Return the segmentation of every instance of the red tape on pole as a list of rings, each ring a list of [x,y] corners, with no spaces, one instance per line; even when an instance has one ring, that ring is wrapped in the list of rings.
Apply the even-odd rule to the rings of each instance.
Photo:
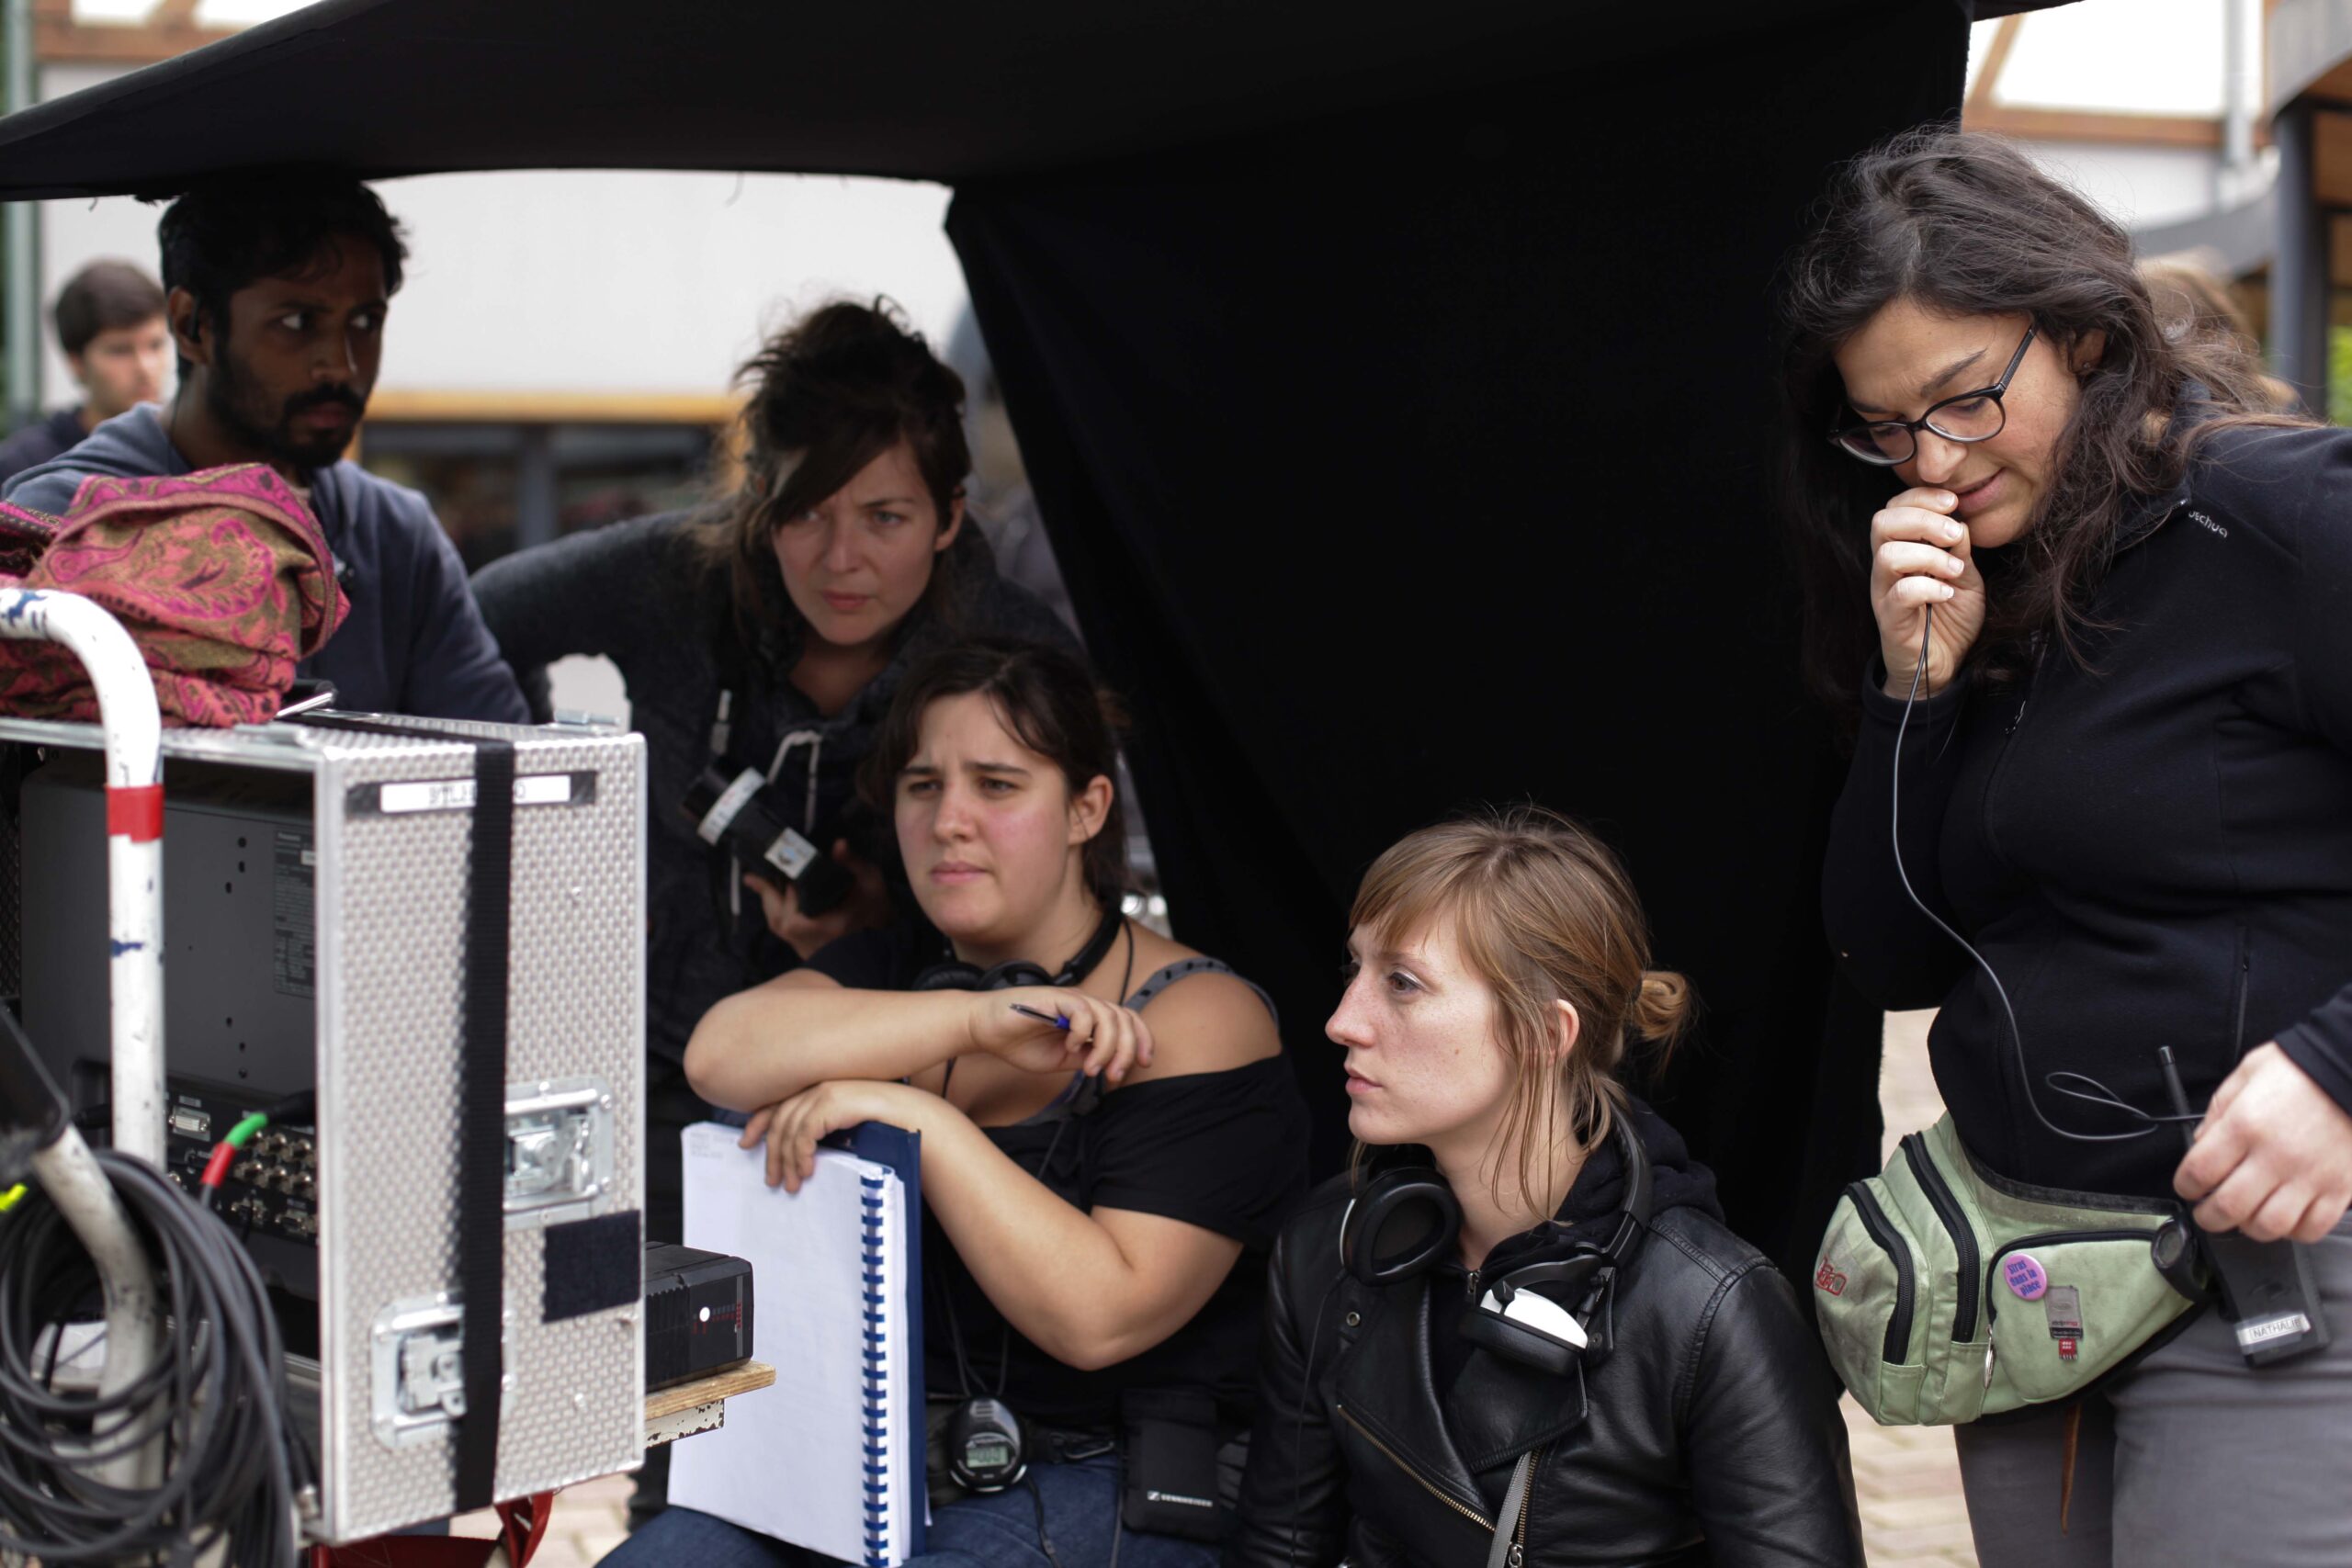
[[[164,790],[161,784],[141,786],[109,787],[107,792],[107,827],[109,835],[127,834],[133,842],[148,842],[161,839],[164,828]]]

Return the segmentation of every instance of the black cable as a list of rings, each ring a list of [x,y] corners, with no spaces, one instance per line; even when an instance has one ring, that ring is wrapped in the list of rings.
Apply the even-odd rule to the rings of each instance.
[[[1125,1477],[1124,1450],[1121,1446],[1114,1448],[1113,1538],[1107,1568],[1117,1568],[1123,1535]]]
[[[1037,1537],[1041,1550],[1051,1568],[1061,1568],[1060,1561],[1047,1532],[1046,1515],[1042,1493],[1034,1473],[1024,1473],[1023,1480],[1032,1497],[1035,1507]]]
[[[131,1386],[110,1394],[53,1387],[54,1355],[65,1325],[92,1315],[98,1279],[84,1247],[49,1196],[36,1184],[0,1228],[0,1550],[57,1563],[188,1558],[225,1540],[228,1559],[248,1568],[298,1568],[295,1508],[314,1495],[316,1465],[285,1418],[288,1395],[279,1333],[258,1271],[227,1228],[168,1179],[142,1163],[105,1149],[92,1151],[151,1255],[164,1311],[159,1359]],[[161,1431],[164,1475],[153,1488],[123,1488],[97,1478],[100,1467],[141,1447]],[[51,1337],[50,1370],[38,1370],[44,1332]]]
[[[2105,1134],[2078,1134],[2058,1126],[2042,1112],[2031,1087],[2030,1073],[2014,1009],[1997,974],[1981,953],[1924,902],[1913,886],[1903,863],[1899,807],[1902,747],[1911,713],[1925,683],[1928,666],[1933,605],[1924,605],[1920,649],[1894,740],[1891,793],[1891,846],[1898,878],[1909,902],[1934,926],[1966,953],[1991,983],[2006,1018],[2017,1064],[2019,1083],[2032,1114],[2051,1134],[2075,1142],[2098,1143],[2127,1141],[2150,1134],[2166,1123],[2199,1121],[2202,1118],[2151,1114],[2122,1100],[2103,1084],[2086,1075],[2071,1072],[2051,1073],[2045,1080],[2055,1091],[2120,1111],[2147,1124],[2128,1131]],[[2090,1085],[2091,1093],[2065,1087],[2068,1079]]]

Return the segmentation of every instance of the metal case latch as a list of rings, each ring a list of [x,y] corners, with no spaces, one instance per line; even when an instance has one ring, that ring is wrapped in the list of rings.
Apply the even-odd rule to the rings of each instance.
[[[505,1109],[506,1147],[503,1205],[506,1229],[516,1230],[587,1217],[609,1207],[614,1170],[613,1094],[605,1081],[594,1076],[510,1084]]]
[[[371,1328],[370,1427],[378,1440],[391,1449],[404,1448],[439,1436],[466,1413],[462,1362],[461,1305],[447,1292],[390,1303],[377,1314]],[[501,1315],[502,1394],[512,1388],[512,1311]]]

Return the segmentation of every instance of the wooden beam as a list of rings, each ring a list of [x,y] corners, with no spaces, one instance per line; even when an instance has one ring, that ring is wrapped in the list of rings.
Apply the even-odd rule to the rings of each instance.
[[[2352,207],[2352,113],[2319,110],[2312,113],[2312,187],[2306,197],[2323,207]],[[2282,192],[2280,199],[2296,199],[2299,193]]]
[[[2032,141],[2058,141],[2220,151],[2222,145],[2222,126],[2219,118],[2120,113],[1996,105],[1963,110],[1963,122],[1967,128]]]
[[[648,1393],[645,1397],[645,1415],[651,1421],[709,1402],[769,1388],[777,1379],[772,1364],[751,1360],[684,1383]]]
[[[618,423],[720,426],[732,421],[742,401],[733,394],[466,390],[415,389],[379,389],[370,397],[366,418],[370,423]]]
[[[1966,100],[1963,112],[1965,118],[1971,118],[1993,107],[1993,96],[1998,79],[2009,58],[2024,19],[2021,15],[2012,15],[1999,20]]]
[[[34,59],[40,63],[96,63],[135,65],[155,63],[235,35],[235,29],[151,23],[121,27],[85,25],[73,21],[69,8],[62,15],[37,10],[33,21]]]

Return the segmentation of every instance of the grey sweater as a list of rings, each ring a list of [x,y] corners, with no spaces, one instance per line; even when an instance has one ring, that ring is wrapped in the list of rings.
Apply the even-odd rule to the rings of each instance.
[[[823,716],[787,677],[798,653],[797,621],[778,579],[763,583],[770,611],[756,647],[738,652],[723,577],[701,571],[679,513],[587,531],[491,564],[474,578],[474,592],[501,649],[532,688],[545,664],[570,654],[603,655],[625,678],[634,727],[647,737],[649,771],[647,1018],[650,1053],[675,1061],[702,1014],[715,1002],[793,965],[792,953],[768,936],[757,899],[739,892],[724,858],[700,840],[681,808],[688,786],[708,762],[725,658],[732,664],[729,752],[745,765],[775,770],[775,785],[793,821],[822,848],[846,837],[860,854],[893,870],[899,862],[888,825],[856,805],[854,775],[910,661],[955,635],[922,610],[904,623],[893,662],[839,713]],[[1078,652],[1072,634],[1034,595],[999,578],[978,531],[967,526],[952,547],[972,589],[959,617],[964,631],[1046,642]]]
[[[468,593],[463,565],[424,496],[342,461],[306,474],[311,497],[350,604],[348,616],[317,654],[298,666],[300,675],[333,682],[340,708],[433,717],[526,722],[526,704]],[[6,499],[20,506],[62,517],[84,480],[95,475],[129,478],[186,475],[191,467],[167,437],[154,405],[143,405],[100,423],[86,439],[52,460],[27,470],[5,486]]]

